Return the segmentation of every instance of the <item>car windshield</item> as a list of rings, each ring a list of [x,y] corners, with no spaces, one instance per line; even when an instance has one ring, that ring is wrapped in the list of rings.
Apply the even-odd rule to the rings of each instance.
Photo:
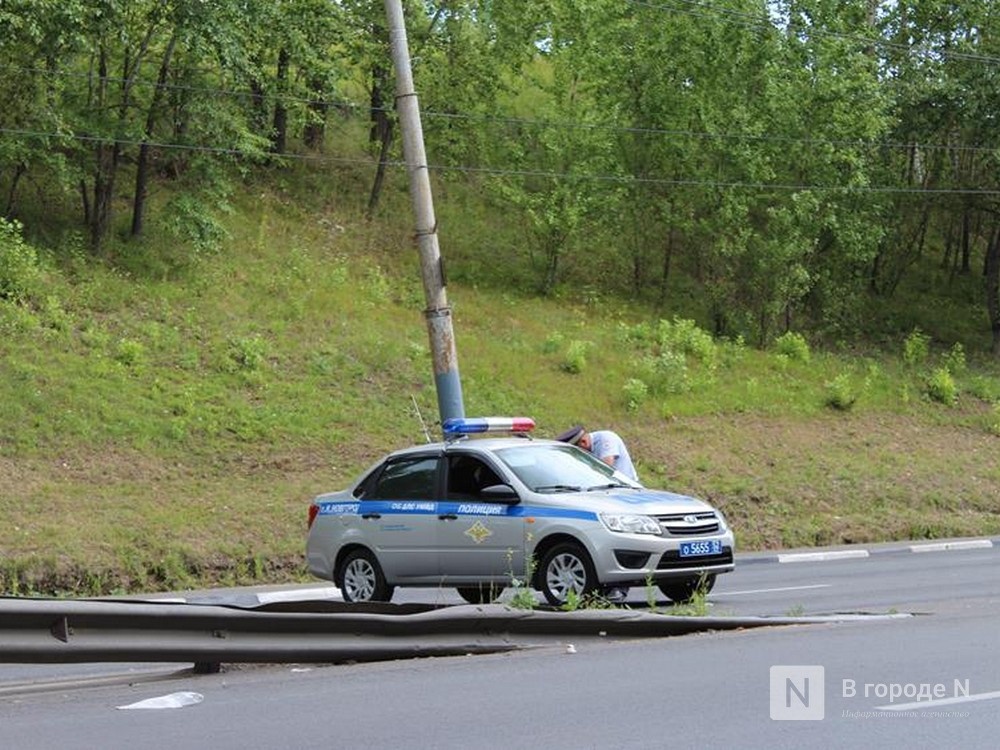
[[[606,464],[574,446],[532,443],[528,445],[498,449],[495,454],[531,491],[545,493],[572,492],[620,487],[640,487]]]

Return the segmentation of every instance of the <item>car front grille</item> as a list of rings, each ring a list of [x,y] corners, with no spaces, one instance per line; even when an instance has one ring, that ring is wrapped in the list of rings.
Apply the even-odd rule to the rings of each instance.
[[[658,570],[671,569],[669,570],[693,569],[733,564],[733,553],[731,548],[725,547],[720,554],[680,558],[679,551],[668,551],[660,559],[657,566]]]
[[[672,536],[689,536],[710,535],[720,532],[720,522],[715,513],[711,511],[700,512],[685,514],[681,513],[655,516],[665,534]]]

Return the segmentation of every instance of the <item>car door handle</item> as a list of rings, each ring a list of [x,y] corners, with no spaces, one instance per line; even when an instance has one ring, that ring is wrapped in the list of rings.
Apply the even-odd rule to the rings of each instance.
[[[371,512],[373,513],[368,513],[362,514],[362,518],[366,520],[377,519],[381,519],[381,514],[376,512]]]
[[[457,520],[458,516],[455,514],[441,514],[438,516],[439,520]]]

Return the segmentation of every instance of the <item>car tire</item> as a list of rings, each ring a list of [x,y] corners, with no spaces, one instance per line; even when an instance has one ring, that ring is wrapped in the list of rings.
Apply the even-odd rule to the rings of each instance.
[[[356,549],[348,554],[342,564],[337,579],[344,602],[390,602],[395,588],[387,584],[384,574],[374,555],[366,549]]]
[[[504,592],[504,587],[498,584],[482,584],[475,586],[467,586],[457,587],[458,594],[467,602],[471,604],[486,604],[494,602]]]
[[[566,603],[570,591],[574,591],[581,598],[593,593],[599,587],[594,566],[588,553],[582,546],[576,543],[569,542],[556,545],[545,554],[538,572],[537,585],[549,603],[555,606],[561,606]]]
[[[679,604],[688,602],[699,592],[706,594],[712,590],[716,578],[715,574],[659,582],[658,586],[661,592],[674,602]]]

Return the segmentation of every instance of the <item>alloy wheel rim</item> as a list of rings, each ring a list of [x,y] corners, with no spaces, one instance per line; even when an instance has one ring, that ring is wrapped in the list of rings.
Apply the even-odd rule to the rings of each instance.
[[[373,568],[366,560],[354,560],[345,570],[344,579],[344,589],[352,601],[369,601],[374,593],[375,583],[375,576]]]

